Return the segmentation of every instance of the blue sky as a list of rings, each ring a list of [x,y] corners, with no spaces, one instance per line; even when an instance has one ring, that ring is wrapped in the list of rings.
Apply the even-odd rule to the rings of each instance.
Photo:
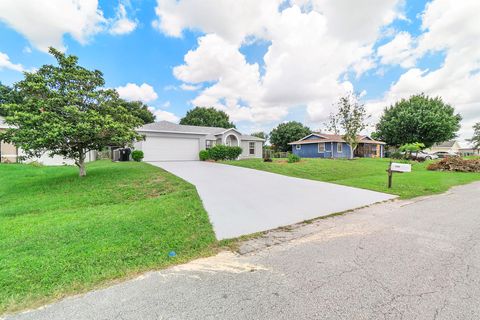
[[[33,5],[25,7],[12,0],[5,0],[0,6],[0,82],[10,85],[23,78],[20,69],[29,70],[54,61],[45,51],[47,45],[61,46],[67,53],[77,55],[82,65],[103,71],[108,87],[121,88],[129,83],[133,86],[123,91],[126,98],[140,98],[155,109],[157,117],[175,121],[195,105],[211,105],[226,111],[243,131],[269,130],[282,121],[299,120],[316,129],[321,128],[335,101],[346,90],[358,91],[376,119],[383,107],[402,97],[421,92],[442,96],[466,115],[461,133],[462,138],[468,136],[472,124],[480,118],[478,110],[480,97],[452,90],[449,83],[468,87],[479,64],[475,49],[469,56],[462,56],[459,47],[468,45],[467,37],[475,38],[479,34],[474,29],[461,35],[447,32],[454,26],[462,30],[462,24],[476,18],[471,15],[478,5],[473,1],[466,1],[451,16],[443,17],[441,11],[450,5],[448,0],[419,1],[379,0],[359,2],[310,0],[290,1],[267,0],[261,3],[245,0],[239,5],[232,0],[199,2],[191,0],[106,1],[84,0],[90,5],[80,9],[75,8],[70,0],[52,0],[51,5],[64,8],[60,10]],[[447,59],[456,55],[469,59],[464,76],[452,77]],[[342,5],[349,6],[348,13]]]

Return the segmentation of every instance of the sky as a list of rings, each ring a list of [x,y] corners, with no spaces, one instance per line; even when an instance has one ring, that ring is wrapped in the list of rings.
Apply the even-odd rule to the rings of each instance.
[[[423,92],[429,95],[441,97],[464,117],[458,140],[464,145],[473,132],[472,127],[480,118],[480,1],[476,0],[405,0],[164,0],[118,0],[114,1],[80,0],[1,0],[0,5],[0,82],[10,85],[22,79],[25,71],[33,71],[44,64],[55,63],[47,51],[50,46],[79,57],[80,64],[88,68],[102,70],[108,87],[116,88],[122,97],[129,100],[141,100],[152,107],[157,119],[176,122],[195,106],[212,106],[227,113],[242,132],[269,131],[282,122],[293,120],[302,122],[315,130],[322,130],[339,97],[349,92],[358,92],[371,117],[368,133],[372,131],[384,108],[403,98]]]

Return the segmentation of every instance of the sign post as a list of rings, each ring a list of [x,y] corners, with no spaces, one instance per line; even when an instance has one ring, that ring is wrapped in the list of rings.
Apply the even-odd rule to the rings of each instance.
[[[387,171],[388,175],[388,188],[392,188],[393,172],[403,173],[406,172],[411,172],[411,166],[410,164],[394,163],[390,162],[389,167]]]

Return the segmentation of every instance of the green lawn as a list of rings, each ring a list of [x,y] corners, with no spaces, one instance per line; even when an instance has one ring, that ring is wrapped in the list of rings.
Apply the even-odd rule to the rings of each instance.
[[[113,163],[109,161],[98,161],[88,165],[87,177],[80,179],[76,167],[38,167],[16,164],[0,165],[0,313],[34,306],[71,293],[81,292],[109,282],[113,279],[128,277],[149,269],[160,268],[212,253],[217,246],[214,234],[206,213],[194,187],[186,182],[158,168],[142,163]],[[178,255],[172,258],[167,254],[174,250]]]
[[[480,173],[442,172],[425,170],[428,163],[420,163],[412,162],[412,173],[394,174],[392,190],[387,188],[387,176],[386,172],[390,159],[369,159],[365,158],[352,160],[335,159],[303,159],[298,163],[287,163],[285,159],[274,159],[272,163],[265,162],[261,159],[250,159],[235,161],[227,161],[223,163],[281,174],[294,177],[323,181],[389,193],[399,195],[402,199],[444,192],[454,185],[466,184],[480,179]]]

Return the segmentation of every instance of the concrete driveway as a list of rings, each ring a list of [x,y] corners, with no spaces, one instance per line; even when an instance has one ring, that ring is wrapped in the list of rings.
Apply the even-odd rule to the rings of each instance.
[[[158,166],[195,185],[199,194],[208,213],[218,239],[226,239],[271,229],[335,213],[353,209],[374,203],[396,198],[392,195],[323,182],[290,177],[261,171],[215,163],[195,161],[186,161],[182,162],[150,162],[154,165]]]

